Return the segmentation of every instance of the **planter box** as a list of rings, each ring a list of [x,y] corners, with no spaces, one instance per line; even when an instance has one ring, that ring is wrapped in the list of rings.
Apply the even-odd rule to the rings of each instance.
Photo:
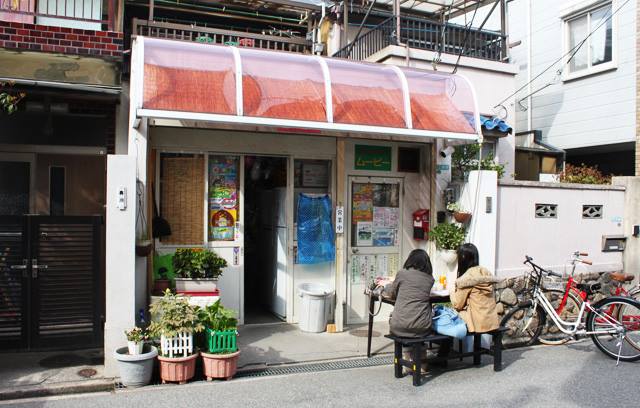
[[[229,380],[237,373],[237,362],[239,358],[240,351],[236,351],[235,353],[227,354],[217,354],[201,353],[203,358],[203,371],[207,381],[211,381],[212,379],[217,378]]]
[[[198,357],[198,353],[195,354],[187,357],[173,358],[158,356],[158,359],[160,363],[160,375],[162,383],[173,382],[177,382],[182,385],[195,376],[195,370],[196,358]]]
[[[216,291],[217,287],[217,283],[218,279],[201,279],[179,278],[175,278],[176,293],[192,293],[207,292],[211,293]]]

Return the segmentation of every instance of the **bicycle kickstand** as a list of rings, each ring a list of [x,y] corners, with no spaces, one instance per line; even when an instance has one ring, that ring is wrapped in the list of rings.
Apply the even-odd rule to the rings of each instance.
[[[617,358],[616,366],[619,366],[620,357],[625,336],[624,335],[620,335],[619,338],[618,343],[615,345],[618,346],[619,350]]]

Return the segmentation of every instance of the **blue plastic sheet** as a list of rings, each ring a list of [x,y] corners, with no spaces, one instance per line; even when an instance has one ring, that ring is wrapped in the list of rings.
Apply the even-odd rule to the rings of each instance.
[[[300,194],[297,211],[297,241],[298,245],[297,258],[297,263],[302,264],[313,264],[332,261],[335,259],[335,254],[334,231],[332,223],[332,209],[331,200],[328,195],[320,196],[312,196]]]

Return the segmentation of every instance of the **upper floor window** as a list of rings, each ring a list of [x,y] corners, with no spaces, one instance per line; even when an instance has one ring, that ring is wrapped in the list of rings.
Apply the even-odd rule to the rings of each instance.
[[[565,80],[602,71],[615,67],[614,54],[614,29],[615,21],[612,15],[612,2],[602,5],[601,1],[597,6],[581,13],[566,18],[565,22],[566,32],[565,51],[569,57],[573,55],[568,65],[568,70]]]

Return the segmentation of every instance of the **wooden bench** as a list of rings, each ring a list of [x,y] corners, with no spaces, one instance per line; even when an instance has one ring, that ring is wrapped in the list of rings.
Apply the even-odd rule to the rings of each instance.
[[[397,379],[402,377],[402,368],[406,367],[412,370],[413,383],[414,387],[420,385],[421,379],[421,375],[420,364],[423,353],[429,343],[441,344],[446,341],[453,341],[453,337],[437,334],[432,334],[419,338],[412,338],[400,337],[389,334],[384,336],[394,341],[394,374]],[[493,356],[494,371],[501,371],[502,367],[502,335],[507,329],[502,327],[493,331],[485,333],[468,333],[474,337],[473,352],[454,352],[451,350],[447,359],[455,359],[473,356],[473,364],[477,366],[481,364],[481,355],[486,354]],[[481,346],[481,334],[488,334],[492,336],[493,348],[486,349]],[[402,351],[403,347],[412,347],[411,355],[412,361],[404,360]]]

